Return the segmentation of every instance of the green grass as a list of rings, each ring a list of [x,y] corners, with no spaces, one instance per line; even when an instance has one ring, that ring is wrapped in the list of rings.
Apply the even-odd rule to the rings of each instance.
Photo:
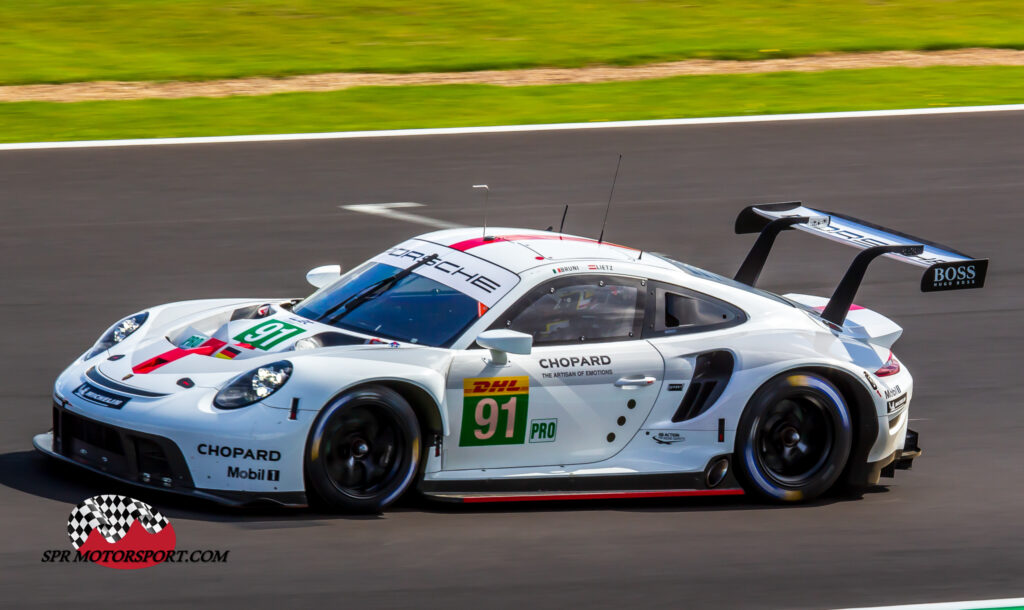
[[[0,141],[7,142],[278,133],[642,119],[1012,103],[1024,103],[1024,67],[986,67],[982,68],[897,68],[809,73],[783,73],[686,77],[634,82],[505,88],[481,85],[459,85],[412,87],[366,87],[328,93],[292,93],[273,96],[66,103],[0,103]]]
[[[1019,0],[688,0],[684,3],[652,0],[358,0],[343,3],[306,0],[10,0],[0,3],[0,84],[102,80],[204,79],[256,75],[281,75],[335,71],[373,71],[460,70],[538,66],[576,66],[595,63],[626,64],[694,57],[753,59],[834,51],[949,48],[969,46],[1024,47],[1024,4]]]

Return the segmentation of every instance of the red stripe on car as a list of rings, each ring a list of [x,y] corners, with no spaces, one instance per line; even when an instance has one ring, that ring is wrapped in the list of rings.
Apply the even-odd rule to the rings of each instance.
[[[606,245],[629,250],[635,250],[635,249],[608,242],[601,242],[588,238],[558,235],[527,235],[511,235],[475,238],[458,242],[449,246],[450,248],[461,251],[465,251],[480,246],[501,242],[508,242],[534,240],[550,240],[584,242],[597,244],[602,243]]]
[[[180,359],[186,356],[195,354],[207,356],[211,356],[215,352],[222,347],[226,345],[226,342],[214,338],[210,338],[198,347],[189,349],[175,348],[141,363],[132,368],[133,373],[140,374],[144,374],[149,373],[165,365]]]
[[[462,503],[481,503],[531,501],[595,500],[606,499],[655,498],[680,497],[733,496],[745,495],[743,489],[712,489],[710,490],[675,490],[653,491],[626,491],[590,492],[555,494],[518,495],[495,495],[466,497],[462,498]]]

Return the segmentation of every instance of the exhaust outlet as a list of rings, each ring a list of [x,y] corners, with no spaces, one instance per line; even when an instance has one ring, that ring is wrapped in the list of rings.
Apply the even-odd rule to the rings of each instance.
[[[705,475],[705,481],[708,488],[713,488],[722,483],[729,471],[729,462],[728,458],[719,458],[711,463],[706,470]]]

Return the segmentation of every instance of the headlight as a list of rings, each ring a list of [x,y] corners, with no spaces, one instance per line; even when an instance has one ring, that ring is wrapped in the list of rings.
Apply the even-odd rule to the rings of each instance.
[[[292,372],[292,364],[288,361],[279,361],[262,366],[238,376],[218,392],[213,402],[216,407],[223,409],[234,409],[244,407],[264,399],[270,396],[286,383]]]
[[[314,337],[307,337],[294,342],[293,349],[297,351],[301,350],[314,349],[321,347],[321,343]]]
[[[85,359],[89,359],[123,341],[140,328],[148,318],[149,312],[143,312],[121,320],[108,330],[85,356]]]

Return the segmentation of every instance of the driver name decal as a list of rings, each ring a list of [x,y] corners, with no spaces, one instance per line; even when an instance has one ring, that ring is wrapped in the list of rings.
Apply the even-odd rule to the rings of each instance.
[[[464,396],[462,421],[459,446],[476,446],[524,444],[526,433],[528,414],[529,380],[527,376],[482,378],[468,378],[463,381]]]

